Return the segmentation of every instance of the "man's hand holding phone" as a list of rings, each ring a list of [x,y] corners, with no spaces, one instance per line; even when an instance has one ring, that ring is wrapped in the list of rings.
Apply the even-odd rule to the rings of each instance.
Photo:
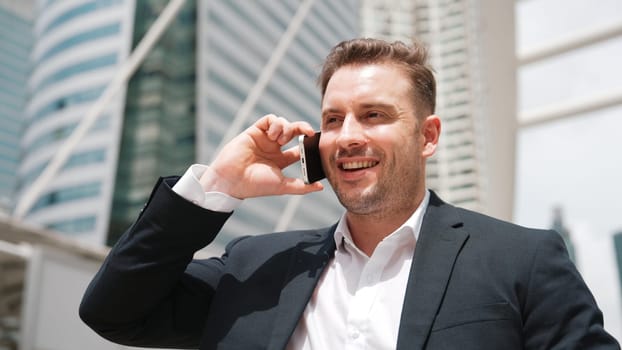
[[[261,118],[250,127],[227,143],[212,162],[209,170],[204,173],[200,180],[201,185],[205,191],[219,191],[240,199],[263,196],[289,194],[303,194],[323,190],[323,185],[318,182],[306,184],[302,179],[285,177],[282,170],[300,159],[299,145],[282,151],[283,146],[299,135],[314,136],[314,130],[307,122],[290,122],[283,118],[270,114]]]

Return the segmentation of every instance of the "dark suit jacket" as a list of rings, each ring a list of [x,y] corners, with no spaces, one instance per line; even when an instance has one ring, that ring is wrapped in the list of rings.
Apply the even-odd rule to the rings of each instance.
[[[202,209],[181,198],[170,189],[174,178],[159,182],[138,219],[112,250],[87,290],[80,308],[80,314],[84,321],[101,335],[113,341],[128,345],[214,349],[283,349],[296,326],[323,270],[336,249],[333,237],[335,226],[323,229],[269,234],[238,239],[230,243],[222,257],[205,260],[193,260],[193,253],[213,240],[230,215]],[[620,349],[615,340],[603,330],[601,314],[590,292],[568,257],[563,241],[556,232],[527,229],[448,205],[432,194],[423,222],[410,274],[402,312],[397,349]]]

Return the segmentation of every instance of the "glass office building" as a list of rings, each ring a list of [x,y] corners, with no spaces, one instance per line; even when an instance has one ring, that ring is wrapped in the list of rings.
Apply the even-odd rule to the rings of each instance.
[[[248,102],[249,94],[259,94],[257,100],[248,113],[248,118],[239,130],[246,127],[263,115],[271,113],[293,120],[305,120],[318,129],[320,116],[320,95],[315,83],[322,62],[331,47],[340,41],[357,36],[359,32],[359,1],[299,1],[295,0],[277,1],[204,1],[199,10],[198,72],[199,87],[197,139],[199,144],[198,161],[208,163],[218,146],[223,142],[223,136],[237,129],[232,126],[233,116],[240,116],[240,106]],[[327,184],[325,191],[304,196],[285,196],[253,199],[245,201],[225,226],[218,240],[224,242],[235,235],[286,229],[314,227],[331,224],[339,218],[342,210]],[[300,177],[300,166],[296,164],[286,170],[290,177]],[[267,82],[263,88],[257,82],[268,76]],[[272,63],[274,70],[267,74]],[[287,45],[283,44],[289,36],[290,40]]]
[[[249,94],[257,94],[256,102],[248,111],[246,120],[234,131],[239,132],[264,114],[273,113],[294,120],[307,120],[317,127],[319,123],[320,97],[315,82],[321,62],[331,46],[342,40],[357,35],[358,18],[351,15],[359,8],[356,1],[333,3],[326,1],[301,2],[297,1],[201,1],[186,3],[184,8],[129,85],[111,221],[110,243],[132,222],[143,205],[159,175],[181,174],[192,162],[209,163],[226,134],[231,132],[241,107],[248,104]],[[222,245],[237,235],[265,232],[280,228],[307,227],[333,223],[342,214],[334,197],[328,191],[296,200],[286,196],[249,200],[238,209],[216,240]],[[137,2],[135,33],[139,33],[150,24],[166,2],[162,1]],[[290,176],[300,176],[297,164],[286,170]],[[267,83],[260,87],[258,81],[263,74]],[[274,56],[280,44],[282,55]],[[269,61],[274,68],[268,76]]]
[[[32,15],[26,7],[18,8],[19,3],[2,1],[0,5],[0,215],[7,215],[11,212],[14,205],[18,170],[20,158],[20,142],[25,119],[24,112],[28,98],[27,83],[30,71],[29,56],[33,41],[32,30]]]
[[[30,97],[26,111],[26,128],[21,144],[22,158],[18,175],[18,194],[24,195],[107,86],[129,52],[133,13],[133,3],[121,0],[94,0],[90,1],[39,1],[34,26],[35,42],[30,56],[33,67],[28,86]],[[119,145],[119,139],[125,96],[123,91],[110,103],[86,136],[73,150],[62,169],[46,187],[24,218],[25,221],[67,234],[80,240],[96,244],[103,242],[108,228],[108,219]]]
[[[336,42],[359,35],[358,1],[216,1],[188,1],[115,101],[107,109],[76,148],[58,175],[26,215],[26,220],[69,234],[78,239],[98,244],[114,242],[137,216],[159,176],[181,174],[193,162],[208,163],[228,133],[237,133],[263,115],[273,113],[294,120],[306,120],[319,127],[320,96],[315,81],[324,57]],[[35,68],[30,83],[33,94],[28,108],[29,124],[23,143],[25,157],[20,167],[21,193],[35,180],[90,106],[100,95],[121,63],[169,2],[162,0],[102,0],[69,2],[41,2],[35,28],[37,39],[33,55]],[[228,222],[218,240],[223,244],[236,235],[331,224],[343,213],[331,190],[301,197],[262,198],[246,201]],[[298,164],[286,170],[289,176],[301,176]],[[247,113],[239,112],[243,105]]]
[[[29,57],[33,39],[32,32],[33,20],[32,3],[28,1],[9,0],[0,0],[0,221],[10,214],[15,204],[15,190],[20,157],[19,147],[25,119],[24,112],[28,98],[27,89],[27,83],[30,70]],[[20,338],[20,318],[22,311],[22,289],[24,284],[23,277],[26,265],[23,261],[9,250],[8,255],[5,248],[0,254],[0,349],[17,349]],[[0,238],[0,244],[5,243]]]
[[[121,142],[114,189],[109,232],[107,239],[109,244],[114,243],[118,237],[133,221],[145,202],[158,177],[183,173],[187,167],[195,161],[196,87],[195,71],[196,67],[196,20],[196,1],[187,1],[181,11],[129,82],[121,134]],[[134,29],[131,44],[134,48],[150,27],[168,1],[136,1]]]
[[[489,0],[364,0],[362,8],[362,29],[363,35],[410,42],[414,38],[428,46],[432,65],[437,82],[437,113],[442,119],[442,135],[436,155],[429,159],[427,167],[427,186],[441,195],[443,199],[460,206],[484,212],[503,219],[512,219],[514,176],[514,145],[516,125],[514,36],[513,3]]]

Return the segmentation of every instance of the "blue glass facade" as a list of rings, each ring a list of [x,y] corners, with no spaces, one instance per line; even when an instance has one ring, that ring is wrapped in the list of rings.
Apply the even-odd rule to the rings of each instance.
[[[66,170],[71,168],[103,163],[106,159],[106,149],[96,149],[94,150],[84,151],[75,153],[69,157],[62,169]],[[42,172],[49,162],[44,162],[23,175],[18,179],[17,186],[19,189],[32,183]]]
[[[74,92],[68,94],[57,98],[35,111],[31,118],[31,122],[36,122],[50,116],[67,108],[83,105],[86,105],[93,102],[101,95],[104,90],[105,86],[98,86]]]
[[[187,3],[128,83],[126,94],[120,98],[117,111],[107,111],[80,144],[27,216],[46,227],[83,237],[89,232],[107,235],[109,244],[134,220],[158,176],[181,173],[193,162],[207,163],[264,68],[301,5],[299,0],[218,1],[203,0]],[[74,130],[81,117],[103,92],[111,76],[131,47],[135,46],[168,2],[164,0],[96,0],[72,3],[49,0],[39,2],[33,77],[30,83],[33,89],[23,150],[25,158],[20,169],[20,188],[24,191],[49,163],[51,155]],[[335,43],[357,35],[359,2],[355,0],[334,1],[320,0],[314,2],[251,114],[249,122],[267,113],[275,113],[293,120],[307,120],[317,127],[319,111],[319,93],[314,83],[323,58]],[[250,226],[255,233],[273,229],[289,198],[265,198],[254,206],[262,211],[241,208],[219,239],[224,242]],[[334,221],[342,211],[328,190],[325,194],[305,196],[313,215],[296,213],[294,220],[298,226],[313,226]],[[288,169],[289,176],[298,176],[297,169]],[[62,210],[68,214],[59,218],[56,214]],[[199,110],[199,104],[208,108]]]
[[[39,83],[35,88],[41,90],[49,86],[63,81],[87,72],[107,67],[115,66],[118,61],[117,53],[110,53],[100,56],[69,65],[63,69],[59,70],[48,76]]]
[[[73,124],[63,125],[53,129],[52,128],[49,132],[42,134],[30,144],[24,146],[24,151],[29,152],[34,152],[57,142],[61,142],[71,135],[78,123],[71,123]],[[107,129],[109,126],[110,119],[102,116],[94,123],[89,132],[96,132]]]
[[[54,190],[44,194],[39,199],[33,206],[31,209],[31,214],[41,209],[48,207],[82,199],[97,197],[101,191],[101,183],[91,182],[93,183],[89,183],[63,188]]]
[[[0,7],[0,211],[10,212],[14,206],[17,175],[20,159],[20,142],[24,125],[27,96],[27,83],[30,71],[29,58],[31,48],[33,41],[31,28],[32,22]]]
[[[62,13],[52,20],[45,26],[42,28],[42,32],[49,32],[66,23],[72,20],[109,7],[118,5],[124,2],[124,0],[94,0],[79,4]],[[45,9],[49,6],[53,5],[56,1],[48,1],[43,8]]]
[[[156,178],[166,174],[178,174],[195,161],[195,116],[196,86],[195,81],[196,3],[191,1],[186,3],[178,15],[129,82],[122,131],[122,135],[109,228],[108,243],[112,245],[135,219],[136,214],[144,204]],[[134,46],[142,38],[166,3],[166,0],[145,0],[136,3],[134,30]]]
[[[199,98],[204,99],[204,109],[199,113],[202,139],[200,145],[203,149],[199,162],[208,163],[227,132],[240,107],[246,99],[296,14],[301,8],[303,2],[291,0],[277,1],[262,0],[251,1],[207,1],[199,20],[205,22],[205,29],[200,38],[203,58],[199,69],[206,69],[205,77],[200,83],[204,88],[203,93]],[[342,1],[319,0],[314,2],[304,17],[300,26],[249,116],[245,127],[265,114],[272,113],[294,120],[305,120],[317,128],[319,124],[320,106],[320,95],[315,83],[324,58],[331,47],[343,40],[358,36],[359,30],[359,2],[354,0]],[[273,231],[290,204],[288,196],[252,199],[252,204],[241,206],[229,220],[217,238],[217,242],[223,244],[238,235]],[[336,221],[343,211],[331,191],[305,195],[290,221],[286,226],[290,229],[328,225]],[[287,176],[300,177],[300,168],[296,164],[286,170]]]
[[[66,50],[84,43],[95,40],[118,35],[120,31],[120,23],[112,23],[114,24],[109,24],[84,32],[79,33],[64,40],[45,51],[38,59],[38,61],[45,61]]]
[[[22,158],[20,162],[17,187],[19,196],[29,195],[30,186],[43,172],[95,103],[102,95],[127,53],[129,47],[128,42],[129,10],[132,4],[130,0],[85,0],[72,2],[49,0],[38,2],[34,28],[34,43],[31,55],[33,67],[28,85],[31,95],[28,101],[26,123],[21,143]],[[73,149],[56,175],[47,183],[44,191],[25,215],[25,221],[51,229],[72,234],[82,241],[99,244],[103,243],[109,209],[108,203],[113,182],[115,155],[118,144],[118,132],[121,118],[123,93],[119,93],[108,104],[87,133]]]

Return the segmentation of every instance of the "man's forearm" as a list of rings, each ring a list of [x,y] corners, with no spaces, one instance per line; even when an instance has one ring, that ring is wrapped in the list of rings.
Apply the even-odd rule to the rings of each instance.
[[[195,329],[205,315],[213,289],[209,281],[217,280],[217,276],[203,280],[186,271],[194,253],[212,241],[230,214],[210,211],[197,206],[176,194],[171,187],[176,179],[164,179],[158,184],[136,222],[119,240],[86,291],[80,309],[80,315],[86,323],[103,336],[116,342],[134,345],[166,345],[166,338],[176,338],[175,344],[179,344],[179,338],[187,336],[193,340],[200,335],[200,329]],[[177,314],[185,315],[184,319],[175,319]],[[143,334],[149,343],[140,342]],[[193,327],[188,321],[196,322]],[[182,321],[185,327],[178,327]],[[219,269],[209,269],[215,273]],[[180,330],[189,334],[179,334]],[[221,265],[215,261],[215,266]]]

